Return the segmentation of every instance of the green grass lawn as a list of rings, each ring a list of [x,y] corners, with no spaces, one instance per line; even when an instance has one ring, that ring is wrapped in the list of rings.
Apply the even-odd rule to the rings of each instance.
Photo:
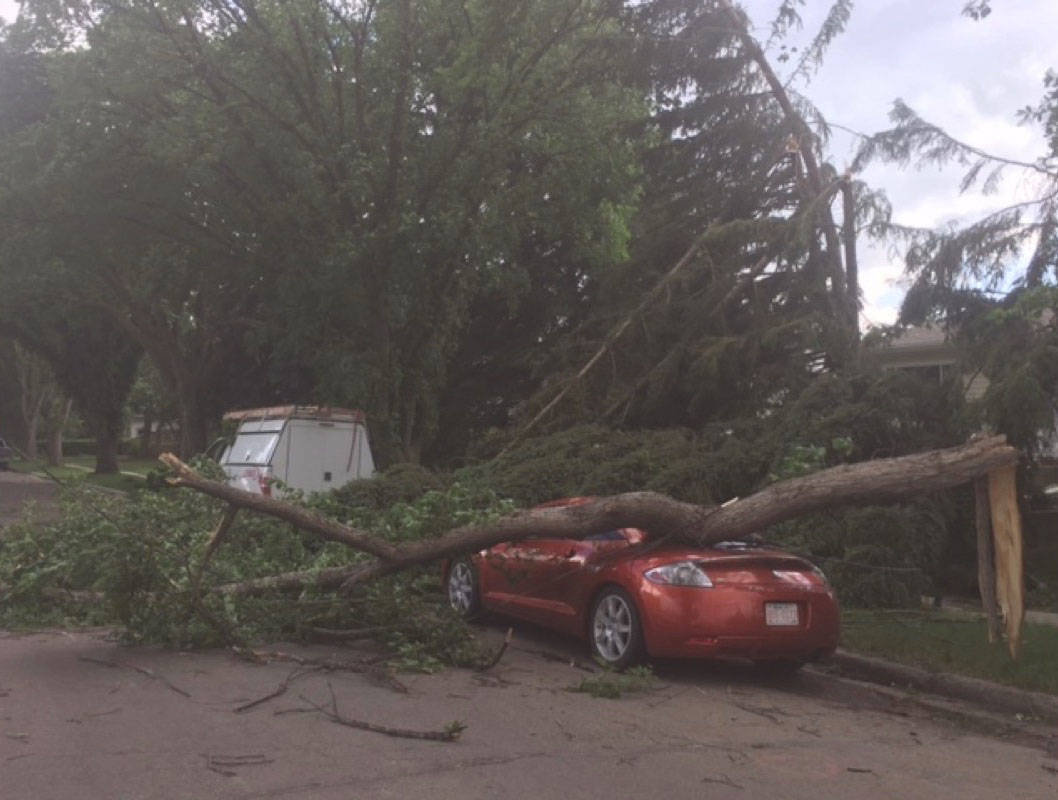
[[[50,468],[44,460],[14,461],[10,465],[12,470],[56,479],[60,481],[69,481],[81,479],[98,486],[125,491],[143,487],[147,472],[159,466],[159,462],[153,459],[144,459],[122,458],[119,463],[121,474],[99,475],[94,474],[95,460],[94,456],[72,456],[64,460],[62,466]]]
[[[848,610],[843,613],[842,646],[850,651],[934,670],[971,676],[1030,690],[1058,694],[1058,627],[1025,623],[1019,661],[1012,661],[1004,642],[991,646],[987,640],[987,629],[980,615],[958,614],[942,611],[892,611]]]

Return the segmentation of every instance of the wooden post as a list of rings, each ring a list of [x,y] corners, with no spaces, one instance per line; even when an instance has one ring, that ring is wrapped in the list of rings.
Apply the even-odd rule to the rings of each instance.
[[[975,497],[978,575],[979,590],[983,609],[987,622],[988,642],[993,643],[999,640],[1000,622],[996,594],[996,573],[991,521],[991,509],[988,492],[989,484],[987,477],[982,476],[974,480]]]
[[[988,476],[988,485],[995,554],[997,600],[1003,613],[1008,645],[1012,658],[1017,659],[1020,647],[1021,629],[1024,617],[1024,575],[1021,519],[1017,501],[1016,484],[1016,465],[1010,464],[991,471]]]

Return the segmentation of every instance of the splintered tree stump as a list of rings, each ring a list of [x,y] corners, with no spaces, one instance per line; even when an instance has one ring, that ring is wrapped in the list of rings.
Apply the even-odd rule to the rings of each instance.
[[[988,488],[995,553],[996,595],[1003,614],[1005,631],[1011,657],[1016,659],[1019,653],[1024,615],[1024,575],[1021,520],[1016,491],[1016,467],[1011,464],[990,472],[988,479]]]
[[[996,574],[991,519],[991,507],[989,499],[989,480],[986,475],[974,479],[975,495],[975,517],[977,540],[978,578],[979,592],[987,623],[988,642],[993,643],[998,642],[1000,635],[1000,616],[996,596]]]

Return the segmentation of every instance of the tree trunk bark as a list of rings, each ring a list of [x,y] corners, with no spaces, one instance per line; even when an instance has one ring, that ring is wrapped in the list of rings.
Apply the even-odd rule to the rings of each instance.
[[[851,177],[846,174],[841,183],[843,206],[842,233],[845,252],[845,265],[847,285],[847,299],[850,324],[858,342],[859,336],[859,311],[860,307],[859,288],[859,273],[857,249],[857,234],[855,212],[855,195]]]
[[[198,399],[198,392],[192,391],[189,397],[181,398],[180,407],[180,453],[183,458],[189,458],[205,451],[208,445],[208,439],[209,423],[208,414],[203,408]]]
[[[831,468],[812,475],[776,483],[751,496],[712,507],[693,505],[651,492],[636,492],[597,499],[585,505],[522,511],[489,523],[458,528],[436,538],[397,546],[372,533],[358,530],[268,497],[248,493],[226,484],[204,479],[170,453],[160,458],[176,475],[171,484],[188,487],[223,500],[234,506],[278,517],[324,539],[341,542],[354,549],[374,555],[378,560],[346,580],[347,585],[420,564],[538,535],[561,538],[576,537],[627,526],[647,531],[651,539],[666,538],[698,545],[741,537],[782,521],[819,510],[851,504],[895,502],[914,495],[950,488],[1016,462],[1018,452],[1001,437],[990,437],[955,448]]]
[[[975,493],[975,510],[977,542],[978,576],[979,591],[987,622],[987,631],[989,643],[994,643],[999,640],[1000,623],[996,595],[996,575],[991,520],[991,511],[988,490],[988,478],[983,476],[975,479],[974,483]]]
[[[30,403],[31,407],[28,414],[25,419],[26,430],[25,447],[25,452],[27,460],[36,460],[38,456],[38,451],[37,440],[43,400],[43,391],[37,397],[35,403]]]
[[[989,473],[988,480],[989,498],[995,555],[997,600],[1003,615],[1005,632],[1011,657],[1017,659],[1020,648],[1020,634],[1024,616],[1024,575],[1021,518],[1017,501],[1016,482],[1016,465],[1011,463]]]
[[[112,431],[108,429],[97,433],[96,442],[97,448],[95,474],[115,474],[119,472],[119,437]]]
[[[146,458],[150,457],[154,421],[151,414],[144,414],[143,426],[140,436],[140,444],[139,448],[141,457]]]
[[[119,412],[102,419],[95,420],[94,426],[96,438],[96,459],[95,474],[115,474],[119,472],[119,463],[118,459],[122,428],[122,420]]]
[[[49,432],[47,447],[47,458],[50,466],[61,466],[63,459],[63,439],[65,426],[69,418],[73,403],[72,399],[67,399],[64,404],[63,411],[59,419],[57,419]]]

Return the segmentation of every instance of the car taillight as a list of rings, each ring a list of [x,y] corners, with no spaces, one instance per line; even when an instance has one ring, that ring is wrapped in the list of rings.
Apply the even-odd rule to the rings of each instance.
[[[772,570],[772,574],[780,580],[787,583],[809,587],[817,585],[827,586],[828,584],[826,577],[823,572],[813,565],[809,570]]]
[[[272,492],[271,489],[271,484],[266,473],[262,472],[258,474],[259,487],[260,491],[263,496],[271,497]]]

